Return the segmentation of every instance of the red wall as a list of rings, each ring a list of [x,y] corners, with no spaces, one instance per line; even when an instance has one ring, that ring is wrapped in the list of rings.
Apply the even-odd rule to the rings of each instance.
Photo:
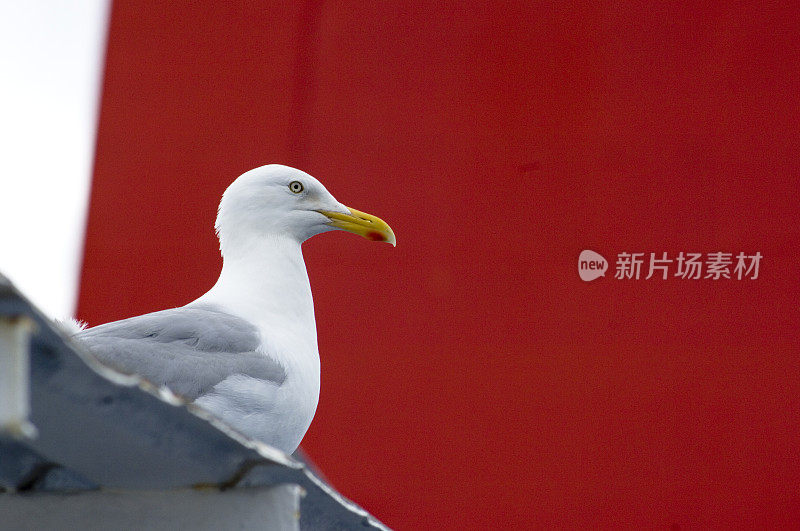
[[[188,302],[211,287],[221,265],[212,226],[219,194],[239,173],[270,161],[298,166],[318,177],[344,203],[386,218],[399,237],[396,250],[342,233],[315,238],[304,246],[316,304],[323,379],[320,407],[303,446],[337,487],[391,526],[402,528],[489,528],[537,525],[795,526],[800,509],[800,326],[798,268],[799,13],[758,2],[736,7],[606,3],[578,9],[553,5],[456,3],[251,3],[238,10],[220,2],[168,3],[152,10],[120,0],[113,7],[79,315],[94,324]],[[764,256],[758,280],[614,280],[614,257],[622,252],[759,252]],[[613,262],[607,277],[585,284],[577,276],[577,256],[582,249],[598,250]]]

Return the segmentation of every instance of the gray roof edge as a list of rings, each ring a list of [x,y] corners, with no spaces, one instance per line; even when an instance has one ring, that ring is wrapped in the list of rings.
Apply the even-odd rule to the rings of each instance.
[[[0,438],[0,463],[22,459],[21,447],[27,450],[26,458],[39,465],[46,463],[57,472],[30,484],[29,488],[45,490],[102,488],[153,489],[206,485],[228,488],[294,483],[302,486],[307,493],[302,505],[302,528],[334,525],[340,528],[388,528],[359,506],[337,492],[302,462],[266,444],[249,439],[210,414],[169,391],[134,375],[126,375],[103,365],[35,307],[0,273],[0,319],[29,318],[36,324],[30,339],[30,420],[39,432],[36,437]],[[0,485],[13,490],[19,478],[4,477],[0,464]]]

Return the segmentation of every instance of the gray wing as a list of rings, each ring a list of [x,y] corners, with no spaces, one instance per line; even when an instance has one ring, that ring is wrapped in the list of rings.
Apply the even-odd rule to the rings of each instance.
[[[75,335],[100,361],[124,373],[140,375],[152,383],[166,386],[175,393],[193,400],[206,393],[228,377],[239,374],[281,385],[286,377],[285,369],[280,363],[263,352],[257,351],[260,341],[258,331],[251,323],[222,311],[212,305],[198,305],[161,311],[113,322],[85,330]]]

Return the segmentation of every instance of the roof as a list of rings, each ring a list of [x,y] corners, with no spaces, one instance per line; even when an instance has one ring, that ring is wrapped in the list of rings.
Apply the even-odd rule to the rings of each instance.
[[[300,454],[290,455],[244,436],[163,388],[159,389],[138,377],[120,374],[100,364],[27,301],[10,282],[0,274],[0,329],[0,364],[29,364],[29,383],[21,370],[12,381],[8,375],[0,383],[0,393],[15,389],[17,396],[0,407],[0,489],[13,493],[48,492],[89,492],[115,490],[209,489],[224,494],[236,489],[249,489],[294,484],[306,491],[300,505],[300,529],[344,529],[372,527],[386,529],[380,522],[330,487]],[[15,352],[13,334],[23,337],[30,332],[30,342],[22,341],[22,350]]]

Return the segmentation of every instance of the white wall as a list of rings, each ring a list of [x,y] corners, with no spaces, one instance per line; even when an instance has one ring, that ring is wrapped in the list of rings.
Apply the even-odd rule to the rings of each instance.
[[[267,487],[230,489],[223,492],[213,489],[174,489],[163,491],[92,491],[68,494],[60,493],[0,494],[0,512],[3,516],[4,529],[34,529],[40,531],[71,529],[89,530],[138,529],[172,531],[178,529],[204,530],[245,529],[272,531],[291,531],[299,529],[301,487],[290,484]]]
[[[34,303],[52,317],[72,317],[75,308],[87,202],[93,160],[97,115],[109,9],[109,0],[86,0],[74,1],[37,0],[0,2],[0,228],[0,272],[11,279]]]

